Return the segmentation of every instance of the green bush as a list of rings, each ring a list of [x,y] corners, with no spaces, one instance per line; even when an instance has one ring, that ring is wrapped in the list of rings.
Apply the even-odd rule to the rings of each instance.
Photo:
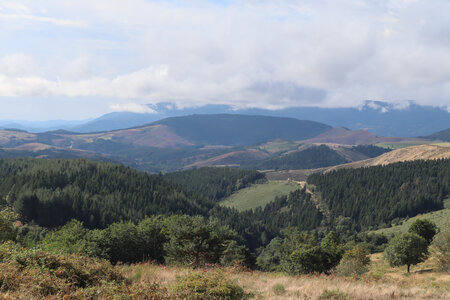
[[[432,244],[432,251],[437,260],[437,264],[438,270],[450,273],[450,224],[448,224],[441,232],[437,234]]]
[[[246,296],[242,287],[231,280],[226,278],[224,274],[221,270],[217,269],[217,270],[205,272],[191,272],[186,275],[177,277],[177,279],[173,289],[178,298],[185,299],[218,299],[229,300],[244,299]]]
[[[370,263],[370,259],[368,255],[368,250],[367,250],[359,245],[355,245],[354,248],[345,252],[339,264],[336,269],[337,273],[342,276],[347,276],[362,275],[368,271],[368,266]]]
[[[286,290],[285,289],[284,285],[280,283],[276,283],[278,284],[273,285],[272,290],[275,294],[276,295],[280,295],[284,294]]]
[[[9,240],[15,240],[17,235],[17,230],[14,226],[13,223],[17,218],[17,217],[11,209],[7,208],[0,210],[0,242],[6,241]]]
[[[343,300],[348,299],[348,294],[341,291],[337,289],[333,290],[331,290],[325,289],[323,293],[320,295],[318,299],[321,300],[329,299],[338,300]]]
[[[37,249],[30,249],[24,248],[12,242],[0,243],[0,299],[42,299],[48,297],[52,299],[144,299],[160,300],[176,298],[168,294],[167,290],[154,283],[137,283],[131,284],[118,269],[105,260],[89,258],[75,254],[65,255],[48,252]]]

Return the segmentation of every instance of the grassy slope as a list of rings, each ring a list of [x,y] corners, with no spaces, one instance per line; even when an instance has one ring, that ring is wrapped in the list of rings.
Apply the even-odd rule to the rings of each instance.
[[[384,142],[375,144],[375,146],[381,147],[384,148],[392,149],[394,150],[408,147],[413,146],[421,145],[426,144],[431,144],[435,142],[433,141],[429,141],[420,139],[414,140],[412,139],[408,141],[390,142]]]
[[[383,234],[389,237],[397,234],[407,232],[411,224],[417,219],[427,219],[434,222],[441,229],[446,223],[450,222],[450,208],[445,209],[429,213],[423,214],[418,215],[405,221],[400,225],[382,229],[377,230],[372,232]]]
[[[238,191],[225,199],[220,204],[227,207],[233,207],[241,211],[252,209],[260,206],[264,206],[268,203],[272,201],[278,196],[287,195],[288,193],[297,189],[300,187],[298,183],[294,182],[280,181],[269,181],[268,183],[260,184],[256,184],[244,189]]]
[[[371,255],[371,264],[369,273],[359,279],[338,277],[334,275],[316,275],[290,276],[279,273],[266,273],[255,271],[244,271],[232,268],[223,269],[225,276],[234,280],[243,287],[246,292],[254,295],[253,299],[450,299],[449,274],[433,272],[434,263],[432,259],[413,267],[410,275],[406,274],[406,267],[392,268],[383,260],[381,254]],[[176,276],[188,273],[190,269],[179,267],[162,267],[149,264],[140,264],[129,266],[123,266],[124,273],[134,281],[149,282],[154,281],[158,282],[163,286],[170,286],[175,282]],[[274,292],[273,287],[277,284],[283,285],[285,291],[278,294]],[[200,272],[208,272],[206,269]]]

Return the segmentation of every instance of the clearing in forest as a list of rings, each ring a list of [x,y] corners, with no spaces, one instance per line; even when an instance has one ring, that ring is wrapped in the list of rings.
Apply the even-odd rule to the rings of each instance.
[[[287,195],[291,192],[301,187],[297,182],[291,181],[271,181],[261,184],[255,184],[248,187],[240,190],[234,193],[230,196],[225,199],[220,203],[222,206],[235,208],[240,211],[252,209],[259,207],[263,207],[272,201],[279,196]]]

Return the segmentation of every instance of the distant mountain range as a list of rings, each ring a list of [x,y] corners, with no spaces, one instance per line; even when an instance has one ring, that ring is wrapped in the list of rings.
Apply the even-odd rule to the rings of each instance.
[[[21,130],[0,130],[0,157],[19,157],[24,156],[45,158],[50,157],[70,158],[87,157],[96,160],[120,162],[135,168],[151,172],[166,172],[192,167],[226,165],[263,169],[314,168],[365,159],[372,156],[350,148],[310,147],[309,145],[331,144],[350,145],[364,145],[379,144],[385,147],[402,147],[406,145],[430,143],[427,139],[395,137],[381,137],[364,130],[351,130],[344,128],[335,128],[319,122],[299,120],[294,118],[248,115],[226,114],[169,117],[146,125],[125,129],[87,133],[77,133],[65,130],[59,130],[40,133],[31,133]]]
[[[404,108],[398,108],[388,103],[376,101],[366,101],[362,107],[356,108],[330,108],[308,107],[295,107],[278,110],[257,109],[253,108],[245,109],[238,109],[225,105],[210,105],[179,109],[171,103],[161,103],[150,106],[156,113],[113,112],[92,120],[76,121],[59,121],[37,122],[13,121],[0,121],[0,128],[15,128],[35,132],[42,132],[59,129],[63,129],[81,133],[107,131],[129,128],[145,125],[165,118],[183,116],[195,114],[227,114],[258,115],[282,117],[287,117],[318,122],[330,125],[334,127],[345,127],[352,130],[367,130],[378,136],[395,136],[408,137],[427,136],[435,132],[450,128],[450,113],[444,109],[428,106],[417,105],[411,102],[409,106]]]

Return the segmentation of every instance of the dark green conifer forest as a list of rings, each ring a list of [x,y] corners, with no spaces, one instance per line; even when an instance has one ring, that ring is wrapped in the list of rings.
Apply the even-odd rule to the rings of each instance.
[[[144,260],[199,266],[212,263],[226,265],[238,260],[247,266],[270,270],[279,269],[290,273],[327,272],[339,262],[343,252],[342,241],[364,242],[371,251],[380,251],[387,238],[364,234],[365,230],[386,226],[395,218],[411,217],[421,213],[441,209],[450,191],[450,160],[413,161],[382,166],[356,169],[344,169],[324,174],[313,174],[308,179],[308,185],[285,196],[276,198],[265,206],[242,212],[216,204],[220,199],[241,188],[266,180],[263,173],[229,168],[204,168],[164,175],[152,175],[115,164],[94,162],[82,159],[2,159],[0,163],[0,206],[12,209],[25,226],[18,231],[15,239],[26,244],[42,243],[52,251],[76,252],[107,259],[113,262],[136,262]],[[306,259],[317,262],[317,267],[301,263]]]
[[[29,159],[18,159],[12,160],[0,160],[0,194],[4,196],[7,202],[13,206],[24,222],[33,222],[41,226],[48,227],[62,226],[70,220],[75,219],[82,221],[88,228],[102,228],[112,223],[127,220],[140,220],[150,215],[175,213],[193,215],[207,215],[209,210],[213,207],[213,202],[195,193],[186,191],[178,185],[163,179],[161,175],[151,175],[119,165],[107,163],[98,163],[82,159],[72,160],[59,159],[51,160]]]
[[[321,197],[321,201],[325,203],[331,213],[331,219],[336,220],[340,217],[349,217],[358,231],[388,225],[392,219],[399,218],[412,217],[418,214],[443,209],[443,200],[447,198],[450,192],[450,159],[441,159],[439,160],[420,160],[390,164],[385,166],[376,166],[367,168],[349,169],[342,169],[324,174],[315,173],[309,176],[307,182],[315,186]]]

